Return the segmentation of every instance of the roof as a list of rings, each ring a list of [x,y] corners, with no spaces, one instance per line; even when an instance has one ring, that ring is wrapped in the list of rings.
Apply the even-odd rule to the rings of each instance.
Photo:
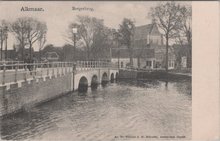
[[[139,58],[137,57],[146,58],[154,58],[154,49],[144,48],[134,48],[133,51],[133,58]],[[112,58],[119,58],[117,57],[124,58],[129,58],[129,50],[127,48],[123,48],[117,49],[119,48],[116,48],[112,49]]]
[[[138,40],[147,39],[147,37],[149,34],[160,35],[162,34],[160,33],[157,26],[155,25],[157,24],[146,24],[148,25],[136,26],[134,30],[135,30],[134,33],[134,40]]]
[[[135,27],[134,31],[135,29],[134,34],[134,39],[137,40],[146,39],[147,37],[147,35],[149,35],[152,28],[152,24],[147,24],[149,25],[144,25]]]
[[[48,57],[54,58],[58,58],[60,56],[55,52],[47,52],[46,55]]]

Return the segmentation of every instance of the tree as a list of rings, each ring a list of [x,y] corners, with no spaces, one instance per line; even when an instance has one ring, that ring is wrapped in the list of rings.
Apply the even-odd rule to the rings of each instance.
[[[187,67],[191,68],[192,58],[192,9],[190,5],[189,7],[183,6],[181,10],[182,20],[182,27],[184,27],[180,29],[180,33],[183,34],[183,35],[186,39],[189,50],[189,54],[187,56],[188,60],[187,58]]]
[[[166,66],[166,71],[168,71],[168,53],[169,41],[170,39],[175,37],[178,30],[182,28],[182,18],[181,13],[182,7],[174,2],[167,2],[164,4],[158,4],[156,7],[152,8],[149,14],[152,18],[153,22],[155,22],[164,33],[164,34],[166,41],[166,60],[165,58]]]
[[[74,35],[72,31],[73,28],[77,28],[77,36],[75,36],[78,44],[83,46],[84,47],[85,47],[87,54],[87,60],[89,60],[91,56],[91,49],[94,43],[95,36],[104,28],[104,21],[102,19],[98,19],[94,17],[84,16],[77,16],[77,18],[76,22],[70,24],[69,29],[69,35],[68,37],[73,43],[74,39]]]
[[[21,52],[21,60],[24,60],[24,51],[25,47],[27,44],[27,31],[26,33],[27,29],[27,17],[25,17],[21,18],[16,19],[16,21],[11,24],[10,28],[12,32],[17,40],[19,45],[17,46],[19,47],[18,52]]]
[[[0,23],[0,38],[1,52],[1,61],[3,58],[3,45],[4,41],[7,41],[8,30],[8,23],[7,25],[6,21],[2,20]],[[7,42],[6,43],[6,51],[5,49],[6,56],[7,58]]]
[[[45,37],[46,31],[47,33],[47,28],[46,23],[41,22],[36,19],[30,18],[26,19],[28,20],[27,36],[27,40],[29,44],[29,52],[31,60],[32,58],[32,50],[33,44],[37,41],[41,40],[45,40],[47,38],[43,37],[44,35]],[[44,39],[42,38],[46,38],[45,39]]]
[[[105,27],[104,28],[100,28],[98,32],[96,32],[91,49],[91,53],[92,53],[93,60],[97,59],[110,58],[110,50],[113,44],[113,34],[112,29]]]
[[[72,61],[77,58],[76,57],[76,56],[71,55],[75,52],[74,51],[75,51],[76,54],[76,50],[74,50],[74,47],[74,46],[70,44],[66,44],[61,48],[63,48],[63,52],[64,60],[67,61]]]
[[[121,40],[120,41],[122,45],[126,45],[128,49],[129,53],[130,61],[130,66],[133,66],[133,48],[132,44],[134,36],[134,27],[135,29],[134,21],[130,20],[131,19],[124,18],[122,22],[119,26],[119,32],[121,36]]]
[[[23,18],[18,18],[16,21],[11,24],[11,29],[19,43],[20,47],[22,51],[22,60],[24,60],[24,49],[26,45],[29,45],[29,50],[30,56],[32,59],[32,50],[33,44],[41,38],[43,34],[46,34],[47,28],[46,24],[42,22],[41,22],[36,19],[29,17],[21,17]]]

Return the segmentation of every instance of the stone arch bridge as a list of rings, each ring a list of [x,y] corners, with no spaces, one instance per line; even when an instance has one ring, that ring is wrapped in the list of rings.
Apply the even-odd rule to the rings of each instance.
[[[47,101],[54,98],[66,93],[77,90],[79,91],[83,91],[88,89],[88,87],[95,88],[101,83],[107,83],[108,81],[112,81],[117,78],[119,74],[119,70],[111,65],[110,62],[98,61],[80,61],[76,62],[54,62],[48,63],[20,64],[17,63],[13,64],[0,63],[0,117],[8,114],[16,112],[27,107],[31,107],[36,104]]]

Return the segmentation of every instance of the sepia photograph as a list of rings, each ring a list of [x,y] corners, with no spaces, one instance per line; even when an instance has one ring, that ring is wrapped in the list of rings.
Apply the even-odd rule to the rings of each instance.
[[[126,140],[130,141],[170,140],[192,140],[192,134],[192,47],[192,1],[113,1],[86,1],[82,2],[60,1],[0,1],[0,140],[28,140],[47,141],[51,140],[80,141],[117,141]]]

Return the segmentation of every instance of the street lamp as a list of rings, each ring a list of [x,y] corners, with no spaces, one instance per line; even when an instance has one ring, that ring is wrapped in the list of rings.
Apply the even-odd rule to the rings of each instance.
[[[5,30],[5,59],[7,62],[7,45],[8,31],[8,27],[6,25]]]
[[[74,62],[76,58],[76,52],[75,54],[76,48],[76,40],[77,28],[72,28],[72,30],[74,37]]]
[[[118,70],[120,67],[120,54],[119,41],[121,36],[120,35],[118,32],[114,32],[114,38],[116,42],[116,45],[118,49],[117,56],[118,54]]]
[[[2,58],[3,52],[2,54],[3,48],[3,29],[1,25],[0,28],[0,34],[1,38],[0,36],[1,46],[1,60],[2,62]]]

